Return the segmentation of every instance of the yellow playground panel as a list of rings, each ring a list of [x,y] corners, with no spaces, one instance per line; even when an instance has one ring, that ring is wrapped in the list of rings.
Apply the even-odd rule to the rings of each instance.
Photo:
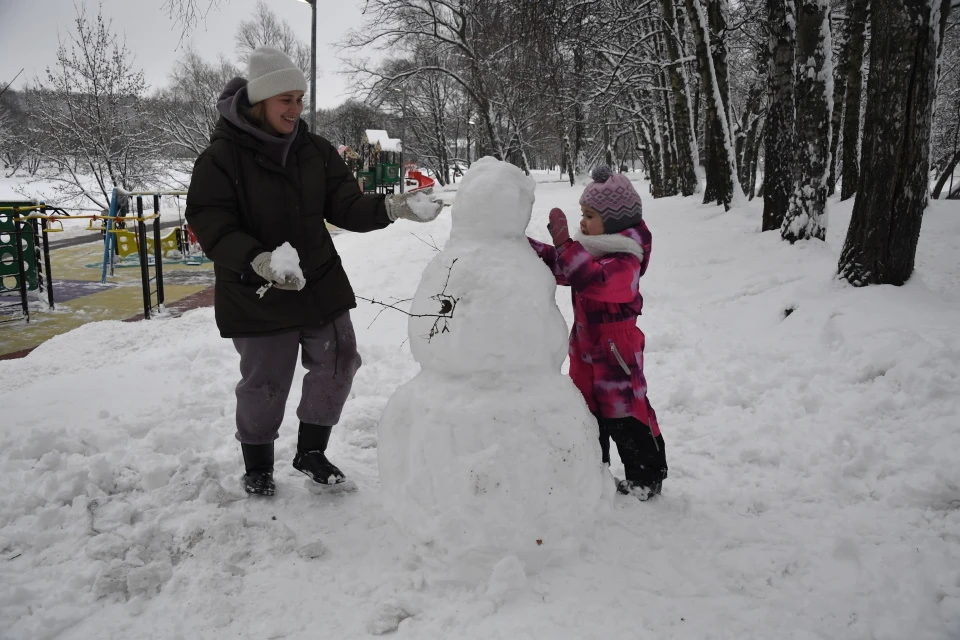
[[[139,248],[136,234],[125,229],[114,229],[109,232],[115,234],[117,253],[123,258],[138,253]],[[175,252],[178,256],[180,255],[179,242],[179,230],[175,228],[168,234],[160,239],[161,248],[161,252],[164,257],[168,257]],[[155,255],[154,238],[147,236],[146,240],[147,248],[147,255],[151,256]]]

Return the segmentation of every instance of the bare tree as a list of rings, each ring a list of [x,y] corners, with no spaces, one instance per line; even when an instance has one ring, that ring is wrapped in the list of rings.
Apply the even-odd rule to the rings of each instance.
[[[743,194],[737,176],[736,158],[734,154],[735,146],[732,136],[729,106],[729,85],[725,34],[727,26],[727,0],[686,0],[688,17],[694,37],[701,78],[701,84],[707,94],[707,115],[705,141],[707,183],[704,193],[704,203],[715,201],[729,209],[733,200]]]
[[[960,8],[953,11],[949,21],[945,21],[940,45],[941,53],[940,70],[932,136],[932,154],[934,175],[939,174],[932,195],[935,200],[943,196],[945,188],[948,196],[956,192],[956,188],[960,183],[956,176],[957,168],[960,164]]]
[[[848,72],[850,48],[848,38],[850,32],[849,28],[840,28],[834,29],[831,23],[831,32],[833,44],[836,49],[836,61],[833,67],[833,109],[831,121],[830,159],[828,183],[828,195],[834,195],[838,178],[839,160],[838,153],[843,114],[846,83]],[[846,12],[841,16],[846,22]]]
[[[699,189],[698,179],[696,175],[697,145],[689,99],[687,81],[683,63],[683,42],[677,17],[675,0],[660,0],[660,9],[664,27],[663,39],[668,62],[665,69],[669,82],[672,105],[672,120],[678,168],[679,192],[685,196],[691,195]]]
[[[23,93],[9,88],[0,97],[0,159],[8,176],[14,175],[17,171],[24,170],[30,176],[36,175],[41,165],[41,159],[36,150],[42,142],[42,136],[30,128],[31,117]]]
[[[825,209],[829,168],[831,112],[833,74],[830,68],[831,44],[828,0],[799,0],[797,14],[796,54],[797,65],[796,76],[796,145],[795,149],[793,191],[781,231],[782,237],[792,243],[798,240],[814,238],[824,240],[826,231]]]
[[[30,91],[33,131],[43,138],[35,150],[40,156],[59,165],[62,170],[45,177],[59,184],[60,196],[68,198],[81,197],[101,208],[106,208],[113,186],[132,189],[155,178],[154,165],[158,151],[155,136],[148,130],[146,113],[142,99],[147,87],[142,73],[133,67],[133,57],[100,13],[91,21],[81,7],[74,21],[74,29],[58,47],[56,66],[47,69],[44,85],[38,82]]]
[[[263,0],[258,0],[254,15],[250,20],[242,21],[238,27],[235,37],[236,51],[241,61],[246,64],[251,53],[257,48],[263,46],[273,47],[285,52],[309,79],[310,72],[310,47],[299,40],[290,24],[273,12]]]
[[[175,65],[170,77],[170,84],[160,92],[155,101],[151,121],[156,134],[164,146],[165,155],[173,172],[189,173],[194,160],[208,146],[211,133],[220,116],[216,108],[216,100],[226,83],[241,72],[223,57],[215,63],[206,62],[192,49],[187,49]]]
[[[838,267],[839,275],[855,286],[875,284],[903,285],[913,272],[917,245],[924,211],[928,203],[929,160],[932,106],[935,92],[941,11],[950,11],[950,5],[917,0],[874,0],[870,54],[871,66],[861,160],[862,170],[852,217]]]
[[[9,89],[9,85],[5,84],[0,87],[0,158],[4,160],[5,169],[10,169],[16,154],[17,144],[17,134],[15,130],[16,125],[15,120],[17,119],[13,107],[16,103],[16,93]],[[15,171],[19,167],[19,162],[11,168]]]
[[[180,29],[180,38],[181,42],[188,32],[201,21],[205,20],[209,12],[219,6],[222,0],[165,0],[162,6],[169,16]]]
[[[768,21],[770,28],[770,48],[772,55],[769,65],[768,87],[770,92],[770,102],[767,110],[765,168],[763,191],[764,203],[762,231],[781,229],[789,204],[793,181],[792,165],[795,131],[795,105],[794,76],[796,14],[794,0],[768,0]]]
[[[386,129],[386,115],[377,109],[358,100],[349,100],[334,109],[326,110],[322,109],[318,111],[318,132],[336,145],[346,145],[356,150],[360,148],[365,131],[369,129]]]
[[[847,33],[846,37],[847,57],[847,74],[845,86],[842,157],[841,162],[841,200],[846,200],[855,194],[859,182],[859,165],[861,128],[861,99],[863,88],[863,68],[866,33],[869,16],[869,0],[849,0],[847,7]]]
[[[437,58],[446,61],[443,66],[424,62],[392,75],[385,75],[382,68],[371,66],[364,60],[357,59],[353,62],[355,70],[366,75],[375,85],[385,81],[390,84],[401,83],[405,78],[423,73],[440,73],[448,76],[470,97],[482,126],[485,142],[494,156],[503,160],[506,149],[497,111],[497,101],[493,88],[496,84],[497,63],[519,46],[517,41],[508,37],[512,6],[507,3],[467,0],[454,4],[441,0],[370,0],[367,4],[368,22],[363,29],[352,32],[345,43],[348,48],[359,53],[372,47],[399,52],[414,52],[420,49],[433,49]]]

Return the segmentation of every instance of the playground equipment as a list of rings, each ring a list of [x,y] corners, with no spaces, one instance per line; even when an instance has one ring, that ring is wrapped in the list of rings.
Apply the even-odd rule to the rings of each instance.
[[[29,322],[28,290],[46,291],[50,308],[54,308],[54,301],[47,233],[63,232],[63,219],[89,219],[91,224],[85,229],[104,233],[103,261],[101,265],[101,284],[105,284],[108,275],[114,275],[115,257],[137,254],[141,273],[145,319],[149,319],[154,311],[164,312],[163,256],[179,250],[181,256],[189,254],[196,243],[183,241],[183,232],[179,226],[164,238],[160,234],[160,197],[164,195],[186,195],[186,191],[154,191],[130,192],[114,187],[108,215],[87,215],[69,216],[63,208],[27,202],[0,202],[0,292],[19,291],[23,318]],[[154,213],[144,216],[143,196],[153,196]],[[136,198],[137,216],[127,216],[130,198]],[[153,220],[152,238],[147,236],[147,220]],[[122,227],[128,222],[136,223],[135,232]],[[187,264],[199,264],[193,257]],[[105,223],[102,227],[95,224],[99,219]],[[154,277],[149,274],[150,266],[154,267]],[[150,289],[154,282],[157,289]]]
[[[186,195],[187,191],[128,191],[114,186],[108,216],[97,216],[106,220],[101,278],[101,284],[106,283],[107,276],[115,274],[115,258],[118,253],[123,257],[134,253],[138,255],[141,274],[145,319],[149,319],[154,309],[153,296],[156,295],[156,308],[158,313],[164,312],[163,259],[165,248],[168,252],[175,246],[182,251],[186,246],[179,227],[165,238],[160,236],[160,198],[164,195],[178,196]],[[144,216],[143,196],[153,196],[153,214]],[[131,198],[136,198],[136,217],[125,216],[122,212],[128,210]],[[135,221],[137,230],[131,232],[116,225]],[[146,223],[152,219],[152,238],[148,238]],[[151,256],[154,276],[150,277]],[[151,283],[156,283],[156,290],[151,290]]]
[[[358,179],[364,192],[379,193],[394,193],[401,181],[400,161],[402,156],[401,140],[390,138],[385,130],[365,130],[356,173]]]
[[[416,170],[414,171],[409,171],[408,174],[410,178],[416,181],[417,186],[408,190],[413,191],[421,189],[430,188],[435,185],[435,179],[425,175],[420,171]]]
[[[2,317],[0,324],[22,319],[30,323],[29,291],[36,291],[42,294],[46,293],[49,307],[54,309],[54,302],[49,253],[48,233],[62,231],[62,222],[59,228],[48,225],[47,210],[63,211],[55,208],[48,208],[44,203],[0,201],[0,293],[19,292],[21,316]],[[33,211],[39,211],[40,215],[25,215]],[[0,303],[0,309],[14,305]]]
[[[197,267],[207,260],[196,236],[188,224],[185,224],[180,214],[179,200],[177,200],[179,225],[160,238],[160,253],[168,264],[178,262]],[[114,235],[113,243],[114,258],[120,257],[120,264],[115,258],[111,268],[111,276],[118,267],[139,267],[140,249],[140,241],[138,233],[125,229],[125,222],[136,218],[128,218],[125,213],[129,206],[120,206],[114,229],[109,232]],[[148,234],[146,240],[148,259],[150,263],[156,259],[155,238]],[[107,233],[107,216],[103,216],[103,226],[88,226],[86,230]],[[158,202],[154,201],[154,214],[159,216]],[[153,195],[179,195],[183,192],[170,192]],[[102,263],[97,263],[93,266],[102,268]],[[136,260],[127,260],[132,256],[136,256]]]
[[[123,229],[114,229],[117,255],[124,258],[134,254],[139,254],[139,240],[136,233]],[[160,254],[166,258],[174,253],[180,254],[182,244],[180,228],[174,228],[167,235],[160,238]],[[148,236],[146,239],[148,256],[155,255],[155,239]]]

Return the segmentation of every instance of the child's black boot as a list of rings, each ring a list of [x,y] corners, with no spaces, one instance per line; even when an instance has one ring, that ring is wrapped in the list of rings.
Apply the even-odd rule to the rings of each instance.
[[[663,480],[667,478],[667,468],[664,442],[662,436],[653,436],[650,428],[634,418],[604,419],[608,431],[615,443],[625,470],[625,479],[618,481],[617,490],[623,494],[632,495],[640,500],[645,501],[661,493]]]
[[[617,484],[617,489],[619,493],[627,495],[632,495],[642,501],[646,501],[656,495],[660,495],[662,488],[662,482],[654,482],[648,485],[637,481],[629,480],[619,480]]]

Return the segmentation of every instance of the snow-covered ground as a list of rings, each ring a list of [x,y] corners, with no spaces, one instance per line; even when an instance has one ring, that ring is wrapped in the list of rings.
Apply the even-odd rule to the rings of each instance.
[[[533,572],[506,560],[488,579],[470,582],[409,545],[381,505],[377,468],[377,421],[390,395],[419,370],[410,353],[405,315],[364,303],[353,314],[364,364],[331,445],[331,457],[360,487],[355,494],[314,496],[292,468],[299,386],[295,383],[278,446],[278,496],[249,500],[239,491],[240,451],[233,437],[238,355],[215,330],[212,309],[197,310],[177,319],[91,323],[48,342],[22,360],[0,362],[0,620],[2,638],[360,638],[397,627],[396,638],[446,638],[941,639],[960,638],[960,229],[960,202],[934,202],[926,214],[914,278],[904,287],[851,288],[833,278],[852,204],[831,200],[828,241],[786,245],[776,233],[759,234],[760,202],[727,213],[691,199],[645,199],[645,215],[654,237],[651,267],[644,279],[647,377],[666,440],[670,473],[661,497],[646,504],[620,495],[591,540]],[[423,226],[402,221],[376,234],[339,234],[335,239],[357,294],[386,301],[411,298],[427,264],[449,235],[450,215]],[[541,174],[529,234],[546,241],[547,211],[561,205],[575,221],[580,188],[573,187]],[[557,289],[557,303],[570,322],[569,291]]]

